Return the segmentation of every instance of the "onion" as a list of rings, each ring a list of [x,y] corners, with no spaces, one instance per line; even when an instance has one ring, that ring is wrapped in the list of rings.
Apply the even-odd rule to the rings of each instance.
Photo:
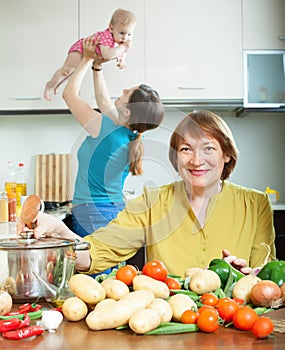
[[[274,282],[270,280],[262,280],[257,283],[252,287],[250,296],[252,303],[256,306],[261,306],[266,307],[277,308],[282,305],[283,302],[281,296],[281,290],[279,286]]]
[[[12,308],[13,303],[11,295],[7,292],[3,290],[0,290],[0,315],[4,315],[10,312]]]
[[[285,303],[285,281],[280,287],[281,292],[281,296],[283,300],[284,305]]]

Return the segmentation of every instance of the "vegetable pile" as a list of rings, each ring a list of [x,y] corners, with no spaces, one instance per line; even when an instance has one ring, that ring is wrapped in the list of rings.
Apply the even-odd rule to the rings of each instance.
[[[69,284],[74,296],[69,298],[64,302],[62,311],[67,320],[74,321],[85,319],[87,325],[90,330],[97,330],[114,329],[121,330],[128,329],[137,334],[153,335],[158,334],[173,334],[199,331],[209,333],[215,332],[221,326],[250,331],[258,338],[264,338],[270,335],[274,329],[273,321],[263,314],[284,304],[284,287],[272,280],[262,280],[261,276],[245,275],[235,269],[225,261],[221,259],[215,259],[210,264],[208,269],[192,268],[186,269],[184,277],[169,275],[166,266],[160,260],[153,260],[145,264],[142,271],[138,271],[133,265],[128,265],[115,269],[108,275],[99,275],[95,279],[87,275],[75,275],[71,277]]]

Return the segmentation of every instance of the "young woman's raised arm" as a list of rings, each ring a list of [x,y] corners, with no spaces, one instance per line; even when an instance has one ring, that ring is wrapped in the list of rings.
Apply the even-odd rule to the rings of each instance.
[[[79,93],[82,83],[87,71],[90,69],[93,60],[87,57],[83,57],[81,62],[68,81],[63,92],[63,98],[70,110],[73,115],[77,120],[86,130],[91,136],[95,137],[99,134],[101,125],[102,117],[101,113],[96,111],[84,100],[80,97]]]
[[[83,45],[84,54],[85,58],[94,59],[92,67],[93,71],[93,76],[94,92],[97,105],[99,109],[102,113],[106,115],[116,123],[118,117],[117,112],[114,105],[111,100],[109,92],[103,75],[102,68],[102,62],[106,62],[107,60],[102,59],[96,55],[95,50],[96,43],[92,35],[84,40]]]

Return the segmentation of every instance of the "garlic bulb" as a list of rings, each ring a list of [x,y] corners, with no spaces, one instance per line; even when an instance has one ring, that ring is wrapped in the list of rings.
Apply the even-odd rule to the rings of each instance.
[[[42,313],[42,318],[41,322],[43,327],[51,333],[55,333],[59,326],[62,322],[63,320],[63,316],[61,312],[54,310],[44,310]]]

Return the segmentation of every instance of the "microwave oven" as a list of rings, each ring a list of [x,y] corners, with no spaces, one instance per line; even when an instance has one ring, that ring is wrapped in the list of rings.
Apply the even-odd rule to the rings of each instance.
[[[244,72],[244,108],[278,108],[285,107],[285,50],[244,50],[243,54]]]

